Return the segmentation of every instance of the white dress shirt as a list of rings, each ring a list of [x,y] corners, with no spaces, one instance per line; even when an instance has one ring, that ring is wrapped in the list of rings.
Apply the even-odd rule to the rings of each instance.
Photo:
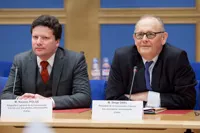
[[[55,53],[46,61],[50,64],[47,66],[47,68],[49,75],[50,75],[53,67],[55,55]],[[42,66],[39,64],[44,60],[41,60],[37,55],[37,64],[40,72],[40,74],[42,70]]]
[[[146,106],[149,107],[160,107],[160,93],[152,91],[148,91],[147,103]],[[150,80],[150,85],[152,82],[152,75],[153,69],[157,61],[158,57],[157,55],[156,57],[155,57],[150,61],[154,61],[153,62],[150,66],[149,68]],[[148,61],[143,58],[142,59],[144,64]]]

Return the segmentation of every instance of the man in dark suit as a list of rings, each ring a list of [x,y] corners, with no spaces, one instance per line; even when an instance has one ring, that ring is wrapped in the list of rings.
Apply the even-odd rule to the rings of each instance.
[[[90,89],[86,63],[85,58],[83,54],[74,52],[69,50],[65,50],[58,45],[60,41],[62,32],[62,27],[58,20],[53,16],[46,15],[42,15],[33,21],[31,28],[32,40],[32,50],[16,55],[12,66],[8,80],[4,89],[1,96],[1,99],[47,99],[52,100],[53,107],[56,109],[66,109],[73,108],[90,107],[91,102]],[[13,92],[14,81],[16,85],[14,89],[14,95]],[[16,77],[16,83],[15,80],[15,75]]]
[[[196,95],[194,86],[196,85],[195,75],[189,63],[188,58],[186,52],[171,45],[166,42],[168,35],[166,31],[165,33],[164,25],[161,19],[155,16],[145,15],[136,23],[135,30],[133,36],[135,42],[135,46],[129,46],[117,49],[114,56],[109,77],[108,84],[106,91],[106,100],[129,100],[129,98],[134,101],[144,101],[146,104],[146,106],[153,107],[165,107],[169,109],[193,109],[195,104],[195,97]],[[133,71],[135,71],[135,77],[133,82]],[[137,70],[132,70],[137,68]]]

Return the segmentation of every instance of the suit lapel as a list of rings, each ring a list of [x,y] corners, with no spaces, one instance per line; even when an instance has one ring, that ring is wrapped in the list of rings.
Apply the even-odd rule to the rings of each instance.
[[[135,88],[139,89],[137,91],[145,90],[146,87],[144,73],[145,69],[144,64],[142,58],[139,58],[138,63],[138,68],[136,76],[137,87]]]
[[[127,57],[129,57],[128,60],[128,72],[127,72],[129,76],[128,79],[129,79],[128,84],[128,88],[132,87],[131,86],[132,79],[133,75],[133,69],[135,65],[136,67],[136,61],[133,59],[135,59],[134,56],[135,56],[134,52],[133,48],[134,50],[134,46],[133,46],[131,51],[132,52],[127,55],[131,55]]]
[[[34,93],[36,93],[36,77],[37,63],[35,53],[34,55],[32,51],[29,59],[29,62],[27,62],[27,69],[26,73],[25,78],[29,80],[26,81],[28,81],[28,85],[30,86],[28,86],[30,93],[36,94]]]
[[[53,70],[52,68],[53,72],[53,76],[52,74],[53,78],[52,91],[52,95],[55,96],[58,88],[58,86],[63,69],[64,61],[64,60],[63,56],[64,57],[62,49],[58,48],[56,54],[54,61]]]
[[[129,76],[130,76],[129,81],[129,86],[131,86],[131,84],[133,76],[133,70],[134,66],[137,66],[137,71],[135,76],[133,92],[138,92],[142,90],[140,89],[144,89],[146,88],[144,74],[144,65],[141,57],[137,50],[136,46],[133,46],[133,48],[132,53],[130,58],[130,62],[129,67],[130,65],[131,72]]]
[[[160,91],[161,76],[162,72],[163,64],[163,59],[164,55],[163,57],[165,46],[166,45],[164,45],[162,50],[154,67],[152,73],[152,89],[155,91]]]
[[[157,61],[153,69],[152,76],[152,89],[155,91],[159,91],[159,85],[161,77],[162,63],[162,61],[160,60],[158,61]]]

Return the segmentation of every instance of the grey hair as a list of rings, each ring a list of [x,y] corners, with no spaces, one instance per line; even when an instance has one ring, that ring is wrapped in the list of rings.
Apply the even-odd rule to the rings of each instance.
[[[159,22],[161,26],[161,30],[164,31],[165,31],[164,24],[160,17],[159,17],[152,15],[145,15],[141,17],[140,18],[136,23],[135,26],[135,30],[137,26],[140,21],[147,18],[155,19]]]

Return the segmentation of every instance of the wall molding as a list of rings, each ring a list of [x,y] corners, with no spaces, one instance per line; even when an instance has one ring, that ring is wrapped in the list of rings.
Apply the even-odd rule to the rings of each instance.
[[[99,23],[102,24],[131,24],[136,23],[139,18],[140,17],[146,14],[152,14],[161,17],[165,24],[166,23],[198,23],[196,22],[200,21],[200,12],[198,12],[197,8],[131,8],[127,9],[123,8],[101,8],[99,12]]]
[[[97,21],[95,21],[95,25],[106,24],[132,24],[136,23],[140,16],[144,15],[145,14],[152,14],[161,17],[164,22],[164,23],[169,24],[179,23],[180,24],[196,24],[196,61],[200,61],[200,56],[199,52],[200,44],[200,37],[199,39],[200,31],[200,0],[196,0],[196,7],[190,8],[99,8],[97,14],[96,12]],[[1,8],[0,11],[0,24],[7,24],[5,25],[12,24],[14,25],[19,24],[31,24],[33,20],[37,17],[42,14],[50,14],[56,16],[59,20],[61,24],[63,24],[67,25],[67,6],[69,1],[68,0],[64,0],[64,8],[49,8],[43,9],[39,8],[29,9],[7,9]],[[101,46],[96,46],[94,51],[92,52],[94,53],[98,53],[99,55],[100,49],[101,51],[100,47]],[[85,42],[84,49],[86,46],[90,47],[90,41],[87,42],[89,43]],[[93,55],[87,55],[86,57],[90,59],[91,61],[91,59]],[[67,26],[65,26],[65,34],[66,32],[67,34]],[[66,46],[68,48],[70,44],[65,44],[65,48]],[[75,48],[78,49],[83,49],[82,45],[80,48]],[[66,34],[65,38],[69,35]],[[95,44],[100,45],[100,41],[99,43]],[[97,33],[100,35],[100,32]],[[76,39],[74,38],[72,37],[72,39]],[[96,48],[99,47],[99,49]],[[90,61],[89,62],[90,65]]]
[[[123,8],[101,8],[100,7],[98,19],[99,17],[99,24],[131,24],[136,23],[136,22],[139,18],[141,16],[145,14],[153,14],[162,18],[165,24],[166,23],[172,23],[170,24],[177,23],[196,23],[200,21],[200,12],[199,8],[193,8],[131,8],[127,9]],[[0,24],[31,24],[33,20],[37,17],[42,14],[50,14],[56,16],[62,24],[66,24],[67,20],[66,10],[64,9],[49,8],[47,9],[0,9]]]
[[[31,24],[34,19],[39,16],[43,14],[48,14],[56,16],[62,24],[65,24],[66,22],[66,13],[65,9],[57,9],[52,8],[50,9],[0,9],[0,24]]]

